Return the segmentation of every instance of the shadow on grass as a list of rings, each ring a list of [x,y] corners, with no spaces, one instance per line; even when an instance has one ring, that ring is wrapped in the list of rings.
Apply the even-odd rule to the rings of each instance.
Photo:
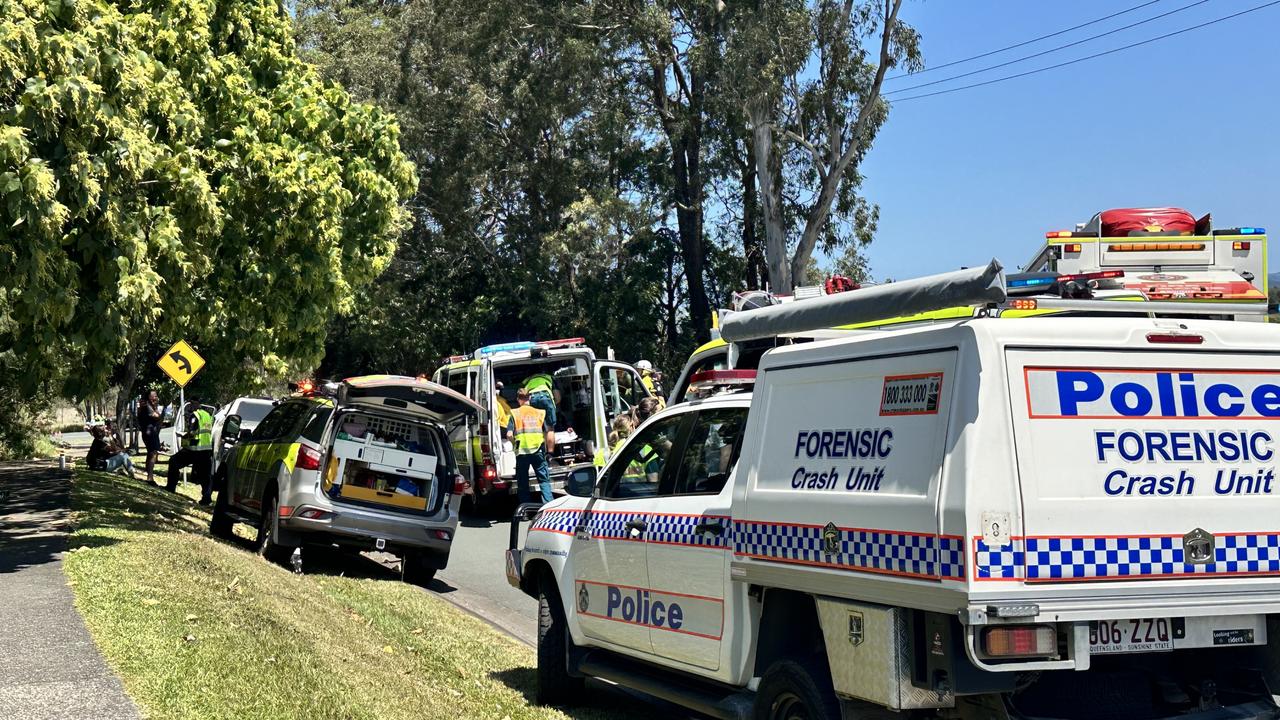
[[[80,511],[77,525],[80,530],[113,529],[132,531],[172,531],[203,532],[206,528],[203,519],[191,516],[194,510],[192,501],[185,496],[169,492],[141,480],[132,480],[123,476],[94,471],[82,471],[77,474],[75,482],[76,506]]]
[[[581,696],[576,698],[572,706],[557,708],[569,717],[581,720],[594,720],[602,718],[614,718],[618,719],[664,717],[676,720],[702,717],[673,704],[613,685],[589,679]],[[516,667],[489,672],[491,678],[522,694],[530,705],[535,705],[536,669],[528,667]]]

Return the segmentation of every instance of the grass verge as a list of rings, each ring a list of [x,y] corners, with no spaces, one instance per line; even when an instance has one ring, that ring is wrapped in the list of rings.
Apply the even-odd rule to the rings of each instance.
[[[120,674],[128,691],[149,718],[507,718],[564,718],[560,712],[530,705],[534,659],[532,650],[422,590],[384,577],[296,574],[265,562],[238,545],[214,540],[205,534],[209,515],[192,503],[193,485],[177,496],[118,475],[77,470],[72,499],[78,522],[64,564],[81,614],[111,666]],[[615,717],[600,706],[575,712],[573,718]]]

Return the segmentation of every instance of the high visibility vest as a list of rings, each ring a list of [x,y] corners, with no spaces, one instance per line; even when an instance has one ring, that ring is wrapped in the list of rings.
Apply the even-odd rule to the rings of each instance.
[[[518,407],[511,412],[515,423],[515,436],[516,452],[521,455],[537,453],[545,444],[545,425],[546,411],[527,405]]]
[[[524,382],[524,389],[531,394],[538,392],[552,393],[554,382],[552,376],[544,373],[531,376]]]
[[[656,386],[650,374],[645,372],[641,377],[641,381],[645,388],[652,394],[656,394]]]
[[[197,426],[192,446],[195,450],[212,450],[212,429],[214,420],[212,415],[203,409],[197,409],[194,414]]]

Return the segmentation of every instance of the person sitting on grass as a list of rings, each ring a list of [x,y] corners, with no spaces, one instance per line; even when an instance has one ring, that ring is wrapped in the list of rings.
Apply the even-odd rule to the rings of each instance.
[[[92,443],[86,456],[86,464],[91,469],[112,472],[122,471],[132,479],[136,479],[132,462],[128,454],[122,450],[108,434],[106,428],[102,426],[94,426],[90,431],[93,438]]]

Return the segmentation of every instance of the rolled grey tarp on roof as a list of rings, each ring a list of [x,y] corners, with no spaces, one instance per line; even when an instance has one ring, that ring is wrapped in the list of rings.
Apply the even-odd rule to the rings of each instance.
[[[730,314],[721,323],[721,338],[730,343],[838,327],[962,306],[1004,302],[1007,296],[1002,265],[994,258],[987,266],[954,271],[910,280],[863,288],[809,300],[798,301]]]

